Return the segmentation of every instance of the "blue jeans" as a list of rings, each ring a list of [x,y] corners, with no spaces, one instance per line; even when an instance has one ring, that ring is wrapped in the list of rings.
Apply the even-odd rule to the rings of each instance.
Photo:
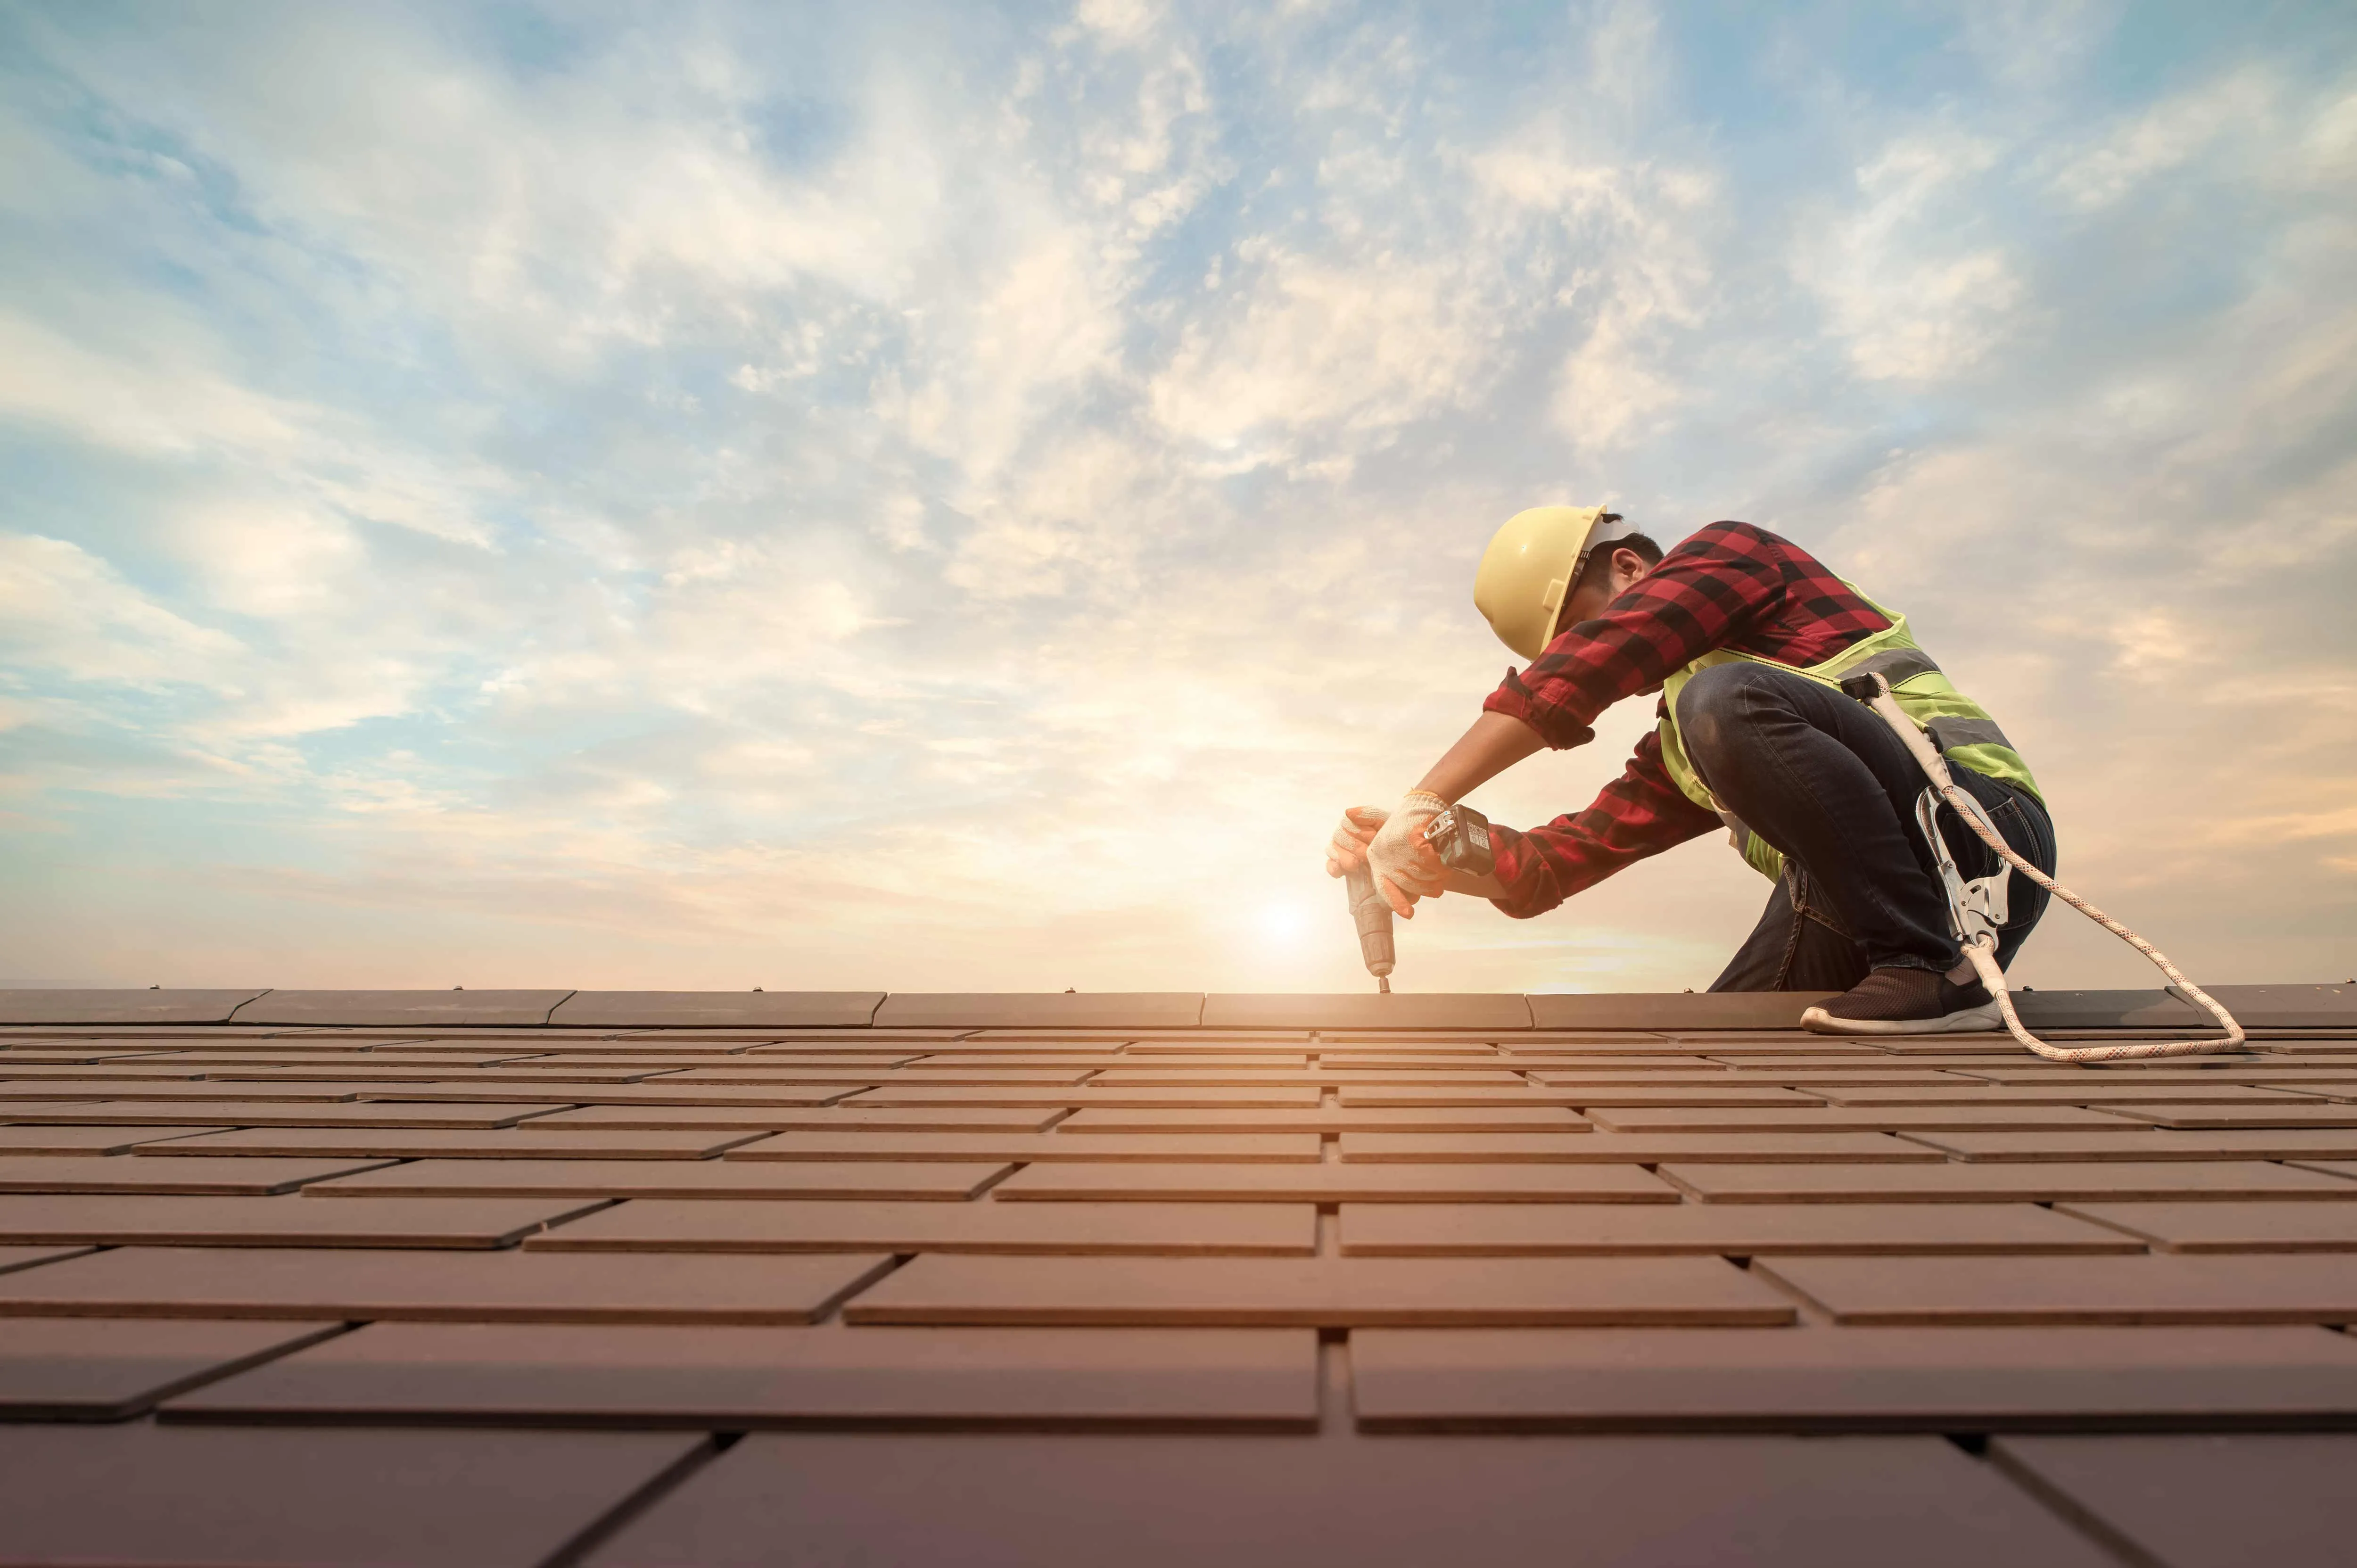
[[[1914,821],[1914,803],[1928,783],[1914,757],[1876,713],[1846,695],[1789,671],[1738,661],[1701,671],[1680,691],[1676,717],[1686,754],[1723,807],[1786,857],[1786,869],[1758,926],[1712,987],[1713,991],[1847,990],[1878,967],[1911,967],[1945,972],[1960,961],[1934,861]],[[2054,832],[2042,801],[2027,790],[1953,766],[1955,781],[1980,800],[2012,849],[2050,875],[2056,864]],[[2044,911],[2050,895],[2016,872],[2007,879],[2008,921],[1999,931],[1998,962],[2007,964]],[[2001,863],[1944,805],[1937,819],[1950,852],[1966,880],[1988,875]]]

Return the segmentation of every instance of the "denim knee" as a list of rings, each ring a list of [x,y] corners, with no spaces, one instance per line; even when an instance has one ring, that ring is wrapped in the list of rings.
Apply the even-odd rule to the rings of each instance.
[[[1757,693],[1774,693],[1773,672],[1749,662],[1733,662],[1707,667],[1690,677],[1679,693],[1675,710],[1680,738],[1689,758],[1706,776],[1714,761],[1726,758],[1729,746],[1739,743],[1747,698]]]

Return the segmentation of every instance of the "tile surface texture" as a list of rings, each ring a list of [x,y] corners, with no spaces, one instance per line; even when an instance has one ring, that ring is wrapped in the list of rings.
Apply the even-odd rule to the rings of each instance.
[[[2252,1202],[2226,1204],[2150,1202],[2075,1202],[2056,1205],[2056,1210],[2099,1223],[2147,1240],[2156,1251],[2176,1252],[2357,1251],[2357,1213],[2330,1204]]]
[[[2357,1503],[2346,1483],[2357,1458],[2357,1435],[2207,1434],[2194,1435],[2008,1437],[1993,1451],[1998,1465],[2090,1516],[2168,1568],[2235,1568],[2260,1563],[2274,1568],[2336,1568],[2349,1562],[2352,1533],[2357,1531]]]
[[[1161,1163],[1178,1160],[1240,1164],[1318,1164],[1322,1157],[1320,1140],[1314,1134],[1260,1133],[1187,1138],[1144,1134],[1069,1138],[1051,1133],[853,1132],[787,1133],[735,1146],[726,1156],[732,1161],[950,1160],[1006,1162],[1118,1161]]]
[[[1828,1205],[1626,1207],[1551,1204],[1345,1204],[1340,1211],[1340,1251],[1350,1256],[1586,1256],[1695,1253],[1735,1255],[1968,1253],[2009,1254],[2134,1253],[2144,1250],[2139,1240],[2028,1203],[1996,1205]]]
[[[307,1086],[281,1100],[240,1099],[255,1092],[253,1084],[214,1087],[235,1093],[205,1091],[181,1099],[166,1101],[122,1099],[68,1106],[13,1106],[7,1116],[17,1124],[59,1123],[127,1125],[183,1123],[198,1120],[245,1127],[399,1128],[494,1129],[511,1126],[528,1118],[566,1108],[561,1103],[514,1104],[458,1101],[352,1102],[318,1099],[323,1092],[341,1092],[351,1086]]]
[[[1718,1259],[1477,1260],[1017,1259],[928,1254],[914,1261],[850,1303],[845,1316],[852,1323],[993,1323],[1034,1325],[1218,1324],[1333,1326],[1386,1324],[1784,1324],[1793,1316],[1787,1298]]]
[[[625,1257],[436,1251],[409,1256],[386,1251],[126,1247],[0,1276],[0,1316],[124,1316],[395,1319],[439,1321],[800,1323],[820,1316],[837,1298],[883,1273],[890,1259],[870,1255],[672,1258],[656,1269]]]
[[[1309,1255],[1318,1251],[1317,1213],[1308,1205],[1180,1203],[1089,1203],[949,1205],[921,1202],[799,1202],[640,1199],[597,1212],[526,1241],[533,1251],[666,1252],[936,1251],[1063,1254]]]
[[[91,990],[44,989],[0,991],[0,1025],[124,1025],[155,1026],[221,1024],[228,1022],[239,1007],[265,993],[259,990]]]
[[[145,1412],[162,1398],[343,1331],[342,1324],[84,1318],[0,1318],[0,1420],[114,1421]]]
[[[365,1204],[325,1205],[292,1197],[81,1195],[0,1196],[0,1241],[11,1244],[190,1245],[437,1248],[497,1248],[513,1245],[529,1234],[597,1208],[599,1201],[514,1198],[446,1198],[387,1199]]]
[[[640,1160],[425,1160],[382,1167],[353,1176],[312,1184],[307,1196],[355,1198],[454,1197],[545,1197],[902,1199],[963,1202],[1009,1167],[1003,1164],[868,1161],[838,1163]]]
[[[1431,1133],[1344,1132],[1338,1142],[1343,1162],[1443,1163],[1557,1162],[1660,1164],[1672,1161],[1941,1165],[1944,1157],[1939,1151],[1879,1133],[1832,1134],[1594,1134],[1572,1137],[1557,1133]]]
[[[1676,1189],[1637,1165],[1443,1164],[1423,1166],[1379,1164],[1262,1165],[1060,1164],[1027,1165],[993,1189],[994,1200],[1361,1202],[1427,1200],[1648,1204],[1678,1202]]]
[[[390,1162],[366,1158],[328,1159],[192,1157],[167,1161],[122,1156],[65,1156],[50,1158],[0,1159],[0,1194],[131,1193],[256,1196],[294,1191],[306,1185],[378,1168]]]
[[[137,1128],[98,1126],[0,1126],[0,1158],[28,1155],[77,1156],[117,1155],[145,1144],[167,1141],[223,1130],[208,1126],[166,1126]]]
[[[35,1245],[0,1246],[0,1276],[88,1254],[88,1248]]]
[[[201,1430],[142,1423],[77,1427],[0,1426],[0,1562],[238,1565],[247,1568],[309,1568],[319,1563],[390,1568],[528,1568],[552,1556],[623,1503],[687,1459],[709,1439],[691,1434],[438,1433],[390,1430],[306,1432]]]
[[[1322,1439],[1243,1435],[1210,1442],[1180,1435],[781,1434],[752,1435],[635,1520],[588,1560],[598,1568],[748,1568],[754,1563],[956,1563],[966,1568],[1178,1568],[1220,1562],[1414,1568],[1462,1562],[1499,1568],[1661,1568],[1661,1564],[1743,1564],[1752,1568],[2103,1568],[2114,1562],[2000,1477],[1937,1438],[1642,1437],[1418,1437]]]
[[[574,993],[565,990],[452,991],[399,991],[353,992],[273,990],[238,1008],[238,1021],[251,1024],[464,1028],[470,1026],[531,1026],[547,1024],[552,1011]]]
[[[2053,1201],[2076,1198],[2239,1200],[2269,1198],[2341,1202],[2357,1199],[2357,1182],[2269,1162],[2104,1162],[1918,1165],[1664,1165],[1663,1174],[1706,1202],[1725,1203]]]
[[[1787,1285],[1844,1323],[1935,1324],[2357,1323],[2357,1255],[2262,1255],[2221,1257],[2173,1255],[2090,1258],[2009,1257],[2000,1259],[1794,1257],[1762,1259],[1753,1268]]]
[[[872,992],[788,992],[715,993],[578,991],[555,1005],[548,1020],[551,1025],[620,1028],[671,1027],[750,1027],[863,1026],[870,1023],[885,994]]]
[[[504,1159],[699,1160],[764,1136],[760,1129],[713,1131],[658,1130],[587,1133],[561,1144],[524,1138],[521,1130],[389,1129],[369,1132],[337,1129],[275,1128],[221,1132],[140,1145],[137,1154],[170,1157],[243,1155],[333,1157],[338,1155],[414,1160],[463,1158]]]
[[[1811,1328],[1789,1332],[1726,1330],[1376,1329],[1351,1335],[1355,1413],[1365,1426],[1645,1431],[1778,1429],[1808,1431],[2164,1430],[2222,1422],[2296,1428],[2345,1424],[2357,1415],[2357,1341],[2315,1327]]]
[[[622,1327],[384,1323],[370,1326],[173,1402],[175,1419],[501,1421],[518,1423],[716,1426],[731,1430],[832,1419],[877,1423],[1032,1424],[1061,1422],[1122,1425],[1314,1426],[1318,1412],[1316,1336],[1303,1329],[1135,1329]]]

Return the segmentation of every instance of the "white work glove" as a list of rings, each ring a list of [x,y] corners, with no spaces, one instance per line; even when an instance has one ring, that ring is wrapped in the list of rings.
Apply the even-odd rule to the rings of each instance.
[[[1440,896],[1445,886],[1445,870],[1437,853],[1424,840],[1425,828],[1442,808],[1437,797],[1416,791],[1405,799],[1399,811],[1361,805],[1347,809],[1329,845],[1327,869],[1329,876],[1343,877],[1363,859],[1372,863],[1377,889],[1396,915],[1412,919],[1415,900]]]
[[[1364,860],[1367,847],[1390,814],[1385,808],[1367,806],[1348,807],[1329,845],[1326,865],[1328,875],[1338,878],[1344,876]]]
[[[1412,790],[1385,819],[1367,848],[1367,858],[1379,893],[1400,918],[1412,918],[1415,900],[1438,897],[1444,891],[1446,872],[1437,854],[1426,841],[1425,829],[1446,806],[1436,794]]]

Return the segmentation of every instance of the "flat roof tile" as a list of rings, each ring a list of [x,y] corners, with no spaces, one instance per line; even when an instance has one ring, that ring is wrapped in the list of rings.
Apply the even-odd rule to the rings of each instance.
[[[1916,1165],[1667,1165],[1661,1174],[1706,1202],[1721,1203],[1952,1202],[2169,1199],[2226,1201],[2253,1198],[2295,1198],[2326,1202],[2357,1200],[2357,1182],[2266,1162],[2102,1162]]]
[[[307,1196],[361,1198],[463,1196],[502,1197],[706,1197],[964,1201],[1010,1167],[1000,1162],[747,1162],[671,1160],[604,1160],[550,1158],[518,1160],[422,1160],[318,1184]]]
[[[2274,1568],[2337,1568],[2349,1560],[2349,1543],[2357,1528],[2357,1503],[2348,1481],[2357,1463],[2357,1436],[2347,1434],[2210,1434],[2172,1435],[2024,1435],[1997,1438],[1989,1450],[1996,1466],[2114,1533],[2150,1561],[2176,1568],[2242,1568],[2260,1563]]]
[[[869,1254],[735,1256],[685,1254],[666,1258],[659,1268],[626,1256],[502,1251],[398,1251],[122,1247],[0,1277],[0,1315],[504,1322],[800,1323],[821,1317],[837,1300],[888,1270],[890,1257]]]
[[[2201,1256],[2149,1254],[2138,1257],[2074,1258],[1779,1258],[1757,1260],[1753,1267],[1787,1284],[1844,1324],[2332,1324],[2357,1321],[2357,1256],[2344,1254]]]
[[[845,1132],[785,1133],[736,1146],[724,1156],[731,1160],[981,1160],[1012,1162],[1111,1161],[1316,1164],[1322,1158],[1322,1140],[1314,1133],[1237,1133],[1191,1137],[1138,1134],[1073,1137],[1055,1133],[1022,1133],[949,1132],[915,1133],[854,1131]]]
[[[1140,1165],[1111,1163],[1027,1165],[993,1189],[993,1201],[1338,1202],[1419,1201],[1628,1203],[1675,1203],[1676,1190],[1639,1165],[1550,1164],[1406,1165],[1329,1163],[1311,1165],[1211,1164]]]
[[[1939,1151],[1881,1133],[1775,1134],[1589,1133],[1576,1136],[1562,1132],[1422,1133],[1418,1133],[1343,1132],[1338,1139],[1343,1162],[1446,1163],[1551,1162],[1660,1164],[1663,1161],[1940,1164],[1946,1158]]]
[[[2028,1203],[1957,1205],[1830,1205],[1622,1207],[1551,1204],[1343,1204],[1340,1210],[1340,1251],[1344,1255],[1418,1257],[1674,1255],[2093,1254],[2141,1252],[2142,1240]]]
[[[1237,1132],[1413,1132],[1416,1133],[1533,1132],[1582,1133],[1591,1124],[1569,1108],[1549,1105],[1496,1107],[1309,1108],[1298,1111],[1167,1109],[1082,1109],[1056,1124],[1059,1134],[1154,1133],[1220,1133]]]
[[[522,1135],[525,1122],[517,1127],[483,1130],[427,1128],[418,1129],[265,1128],[221,1132],[140,1146],[133,1151],[142,1157],[242,1156],[339,1156],[414,1159],[538,1159],[559,1158],[699,1160],[765,1135],[762,1130],[743,1128],[723,1131],[599,1131],[560,1141]]]
[[[1935,1437],[1695,1437],[1673,1444],[1639,1438],[1400,1435],[1380,1441],[1136,1434],[1114,1442],[1081,1434],[756,1434],[631,1521],[587,1560],[592,1568],[732,1568],[786,1541],[813,1562],[961,1563],[981,1568],[1088,1568],[1278,1563],[1408,1568],[1458,1562],[1495,1568],[1561,1568],[1568,1552],[1597,1568],[1682,1563],[1775,1568],[2104,1568],[2112,1560],[1986,1466]],[[1039,1477],[1054,1477],[1053,1506],[1043,1506]]]
[[[641,1427],[683,1425],[740,1430],[829,1423],[1001,1426],[1057,1425],[1308,1429],[1318,1420],[1316,1336],[1301,1329],[1092,1329],[592,1326],[386,1323],[373,1325],[172,1402],[174,1420],[455,1422]]]
[[[277,1158],[188,1157],[165,1160],[127,1156],[59,1156],[0,1158],[0,1193],[143,1193],[258,1197],[292,1191],[307,1184],[366,1172],[390,1163],[381,1158]]]
[[[120,1421],[143,1412],[165,1397],[345,1330],[342,1323],[275,1323],[83,1318],[0,1318],[0,1421]]]
[[[1157,1325],[1301,1326],[1328,1327],[1419,1324],[1785,1324],[1794,1317],[1789,1299],[1743,1272],[1716,1258],[1498,1259],[1018,1258],[927,1253],[846,1303],[844,1316],[852,1324]]]
[[[0,1428],[0,1512],[8,1555],[21,1562],[240,1565],[272,1568],[324,1563],[433,1563],[437,1568],[522,1568],[548,1560],[631,1498],[709,1449],[702,1434],[400,1431],[396,1430],[282,1431],[134,1424]]]
[[[512,1245],[532,1232],[601,1207],[603,1199],[445,1198],[388,1199],[363,1204],[319,1204],[292,1195],[279,1197],[79,1194],[0,1196],[0,1241],[11,1244],[190,1245],[493,1249]]]
[[[2318,1100],[2298,1101],[2281,1095],[2281,1103],[2215,1104],[2164,1106],[2149,1103],[2118,1104],[2116,1113],[2123,1118],[2162,1128],[2189,1130],[2357,1128],[2357,1106]]]
[[[884,1132],[981,1131],[993,1132],[1040,1131],[1063,1113],[1061,1108],[947,1107],[857,1112],[847,1106],[807,1108],[763,1107],[696,1107],[651,1108],[585,1106],[518,1123],[518,1132],[576,1134],[626,1131],[713,1132],[823,1132],[866,1129]]]
[[[2291,1202],[2075,1202],[2057,1204],[2057,1210],[2103,1224],[2150,1242],[2155,1250],[2169,1252],[2357,1252],[2357,1211],[2340,1205]]]
[[[2341,1155],[2357,1155],[2357,1127],[2305,1131],[2262,1129],[2208,1132],[2184,1132],[2152,1129],[2136,1137],[2124,1138],[2109,1133],[1910,1133],[1907,1139],[1972,1163],[2098,1160],[2324,1160]]]
[[[1467,1429],[1673,1432],[1720,1430],[1983,1432],[1991,1431],[2165,1429],[2224,1422],[2295,1426],[2341,1423],[2357,1416],[2357,1342],[2319,1327],[2137,1327],[1929,1328],[1812,1327],[1781,1333],[1742,1329],[1369,1329],[1351,1333],[1352,1397],[1359,1425],[1374,1430]]]
[[[217,1125],[160,1125],[134,1128],[74,1125],[0,1125],[0,1157],[54,1156],[95,1156],[124,1154],[140,1145],[228,1130]]]
[[[897,1253],[936,1251],[1062,1254],[1310,1255],[1318,1250],[1317,1211],[1308,1204],[1237,1203],[1080,1203],[1035,1204],[836,1201],[822,1203],[640,1199],[615,1206],[530,1239],[527,1248],[551,1251],[888,1251]]]
[[[127,1099],[49,1108],[11,1107],[6,1118],[16,1124],[167,1125],[199,1120],[240,1126],[488,1129],[511,1126],[531,1117],[566,1108],[564,1103],[336,1102],[287,1101],[185,1101],[170,1102]]]
[[[862,1107],[984,1106],[1026,1107],[1193,1108],[1314,1109],[1319,1102],[1321,1090],[1313,1087],[1146,1087],[1098,1090],[1084,1084],[1059,1090],[968,1086],[913,1087],[880,1087],[857,1095],[856,1103]]]
[[[1794,1133],[1946,1131],[2040,1131],[2051,1129],[2135,1132],[2147,1124],[2075,1106],[1986,1106],[1968,1102],[1949,1107],[1790,1108],[1750,1110],[1740,1108],[1598,1108],[1590,1117],[1598,1126],[1618,1131],[1712,1133],[1790,1132]]]

